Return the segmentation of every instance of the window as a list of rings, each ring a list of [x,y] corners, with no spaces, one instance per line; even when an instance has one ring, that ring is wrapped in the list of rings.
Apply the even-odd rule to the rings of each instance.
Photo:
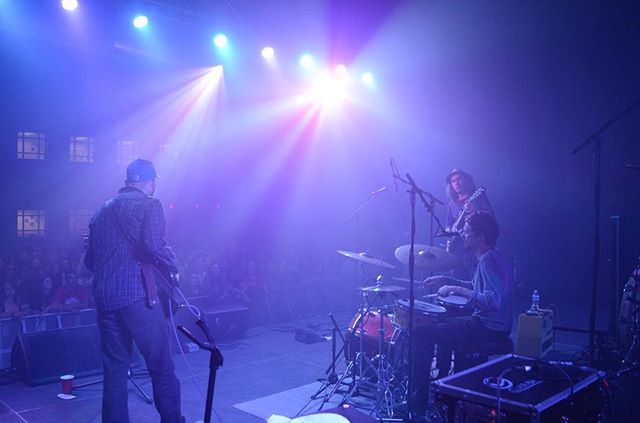
[[[93,214],[92,210],[88,209],[76,209],[70,211],[70,230],[72,234],[81,234],[88,233],[89,225],[90,220]]]
[[[94,142],[93,138],[77,136],[70,137],[69,152],[69,159],[71,162],[82,163],[93,163],[94,159]]]
[[[45,158],[45,134],[34,132],[18,132],[17,141],[17,159],[42,160]]]
[[[18,210],[17,215],[17,237],[40,236],[45,236],[45,210]]]
[[[117,146],[117,165],[127,165],[138,157],[138,143],[134,141],[128,140],[119,140]]]

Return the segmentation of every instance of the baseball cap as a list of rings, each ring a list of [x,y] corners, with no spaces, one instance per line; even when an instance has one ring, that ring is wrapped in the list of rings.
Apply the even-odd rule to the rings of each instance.
[[[136,159],[127,166],[127,170],[126,172],[128,181],[133,182],[150,181],[157,177],[156,169],[151,161],[142,159]]]

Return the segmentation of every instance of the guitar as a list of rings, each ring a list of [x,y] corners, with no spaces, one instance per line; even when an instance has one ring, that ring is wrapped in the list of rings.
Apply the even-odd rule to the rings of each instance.
[[[479,186],[473,193],[465,203],[460,211],[456,220],[448,231],[449,234],[453,234],[453,237],[448,240],[446,247],[446,251],[450,253],[455,250],[460,246],[462,240],[459,234],[459,232],[464,225],[464,218],[468,211],[471,204],[479,198],[487,189],[483,186]]]
[[[167,271],[163,271],[153,264],[146,262],[142,262],[141,265],[144,285],[147,295],[146,303],[149,308],[153,308],[161,304],[166,318],[173,314],[181,307],[185,305],[184,298],[179,291],[179,282],[178,275]]]

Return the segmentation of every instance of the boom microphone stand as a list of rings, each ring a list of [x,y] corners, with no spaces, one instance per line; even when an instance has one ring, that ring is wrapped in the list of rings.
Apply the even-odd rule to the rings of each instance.
[[[210,352],[210,368],[206,401],[204,423],[210,423],[211,419],[213,397],[214,393],[216,376],[218,368],[223,365],[223,357],[217,347],[216,347],[213,339],[204,320],[198,319],[196,322],[203,332],[207,340],[207,344],[200,341],[184,326],[179,326],[178,329],[193,342],[197,344],[202,349]]]
[[[409,286],[409,308],[408,343],[409,347],[408,352],[409,374],[407,392],[408,422],[414,422],[413,407],[413,385],[412,381],[413,375],[413,354],[414,346],[413,329],[415,300],[414,287],[415,259],[415,255],[414,251],[416,226],[415,213],[416,195],[419,195],[428,212],[434,217],[442,231],[444,229],[433,212],[433,206],[426,200],[424,196],[428,196],[431,200],[443,204],[431,194],[419,188],[409,173],[406,173],[406,180],[396,175],[393,177],[410,186],[410,190],[406,191],[410,194],[411,224],[409,262],[409,277],[410,281]]]
[[[595,350],[597,289],[599,277],[600,257],[600,225],[601,203],[601,160],[603,140],[602,136],[604,132],[622,117],[630,112],[640,104],[640,96],[629,106],[616,116],[604,124],[603,126],[572,150],[572,154],[575,155],[588,145],[593,143],[594,161],[594,243],[593,248],[591,306],[589,320],[589,335],[590,365],[595,366]]]

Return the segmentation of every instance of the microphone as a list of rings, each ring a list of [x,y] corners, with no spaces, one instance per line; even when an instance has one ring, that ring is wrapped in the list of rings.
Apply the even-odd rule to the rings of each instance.
[[[397,193],[398,189],[397,180],[396,181],[397,176],[395,170],[395,163],[393,159],[394,158],[389,158],[389,161],[391,170],[391,174],[394,185],[395,190]]]
[[[382,186],[382,187],[368,194],[371,196],[375,196],[386,190],[387,188],[386,186]]]

